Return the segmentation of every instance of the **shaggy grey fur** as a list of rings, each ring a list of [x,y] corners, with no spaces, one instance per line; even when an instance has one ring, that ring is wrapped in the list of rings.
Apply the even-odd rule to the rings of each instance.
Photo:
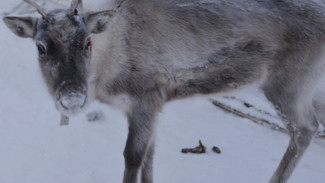
[[[90,13],[81,13],[80,5],[74,16],[70,10],[55,10],[48,13],[49,21],[33,18],[5,17],[4,22],[17,36],[34,38],[40,54],[39,59],[45,80],[59,110],[63,113],[74,113],[85,107],[86,102],[95,99],[121,107],[129,118],[129,133],[124,153],[125,159],[124,183],[136,183],[141,172],[141,183],[153,183],[152,166],[154,148],[153,137],[156,116],[166,102],[178,98],[182,98],[197,94],[207,94],[235,89],[257,81],[265,95],[276,107],[286,123],[291,139],[287,150],[270,182],[275,183],[282,183],[287,181],[310,142],[318,127],[318,122],[324,124],[325,119],[323,113],[325,106],[320,100],[313,100],[316,86],[323,73],[324,63],[321,58],[324,52],[325,24],[325,8],[322,2],[299,0],[269,0],[265,1],[255,0],[216,0],[212,3],[182,0],[178,2],[192,2],[188,4],[176,4],[171,1],[147,0],[116,0],[116,7],[112,10]],[[94,46],[92,54],[89,45],[91,38]]]

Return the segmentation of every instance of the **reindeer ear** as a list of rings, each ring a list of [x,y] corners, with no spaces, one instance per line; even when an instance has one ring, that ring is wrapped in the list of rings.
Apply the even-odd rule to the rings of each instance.
[[[108,10],[104,11],[87,13],[86,12],[85,19],[88,30],[92,33],[100,33],[106,30],[108,25],[114,16],[116,12],[115,10]]]
[[[8,28],[19,37],[28,38],[34,38],[35,36],[36,30],[37,18],[27,17],[13,17],[7,16],[9,17],[4,17],[3,20]]]

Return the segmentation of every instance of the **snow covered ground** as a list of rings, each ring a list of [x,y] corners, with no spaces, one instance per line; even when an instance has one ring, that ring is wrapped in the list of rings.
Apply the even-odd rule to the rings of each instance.
[[[41,78],[36,57],[36,48],[31,40],[18,38],[7,29],[4,24],[0,22],[0,62],[2,66],[0,70],[0,183],[115,183],[122,182],[124,163],[122,154],[127,134],[127,124],[125,116],[117,109],[97,103],[93,104],[89,110],[102,110],[104,114],[104,119],[94,122],[88,122],[85,113],[70,118],[70,126],[59,126],[60,115],[56,110],[48,94]],[[289,138],[283,134],[255,124],[247,120],[225,113],[211,104],[207,98],[221,99],[222,94],[175,101],[168,103],[159,116],[156,141],[156,150],[154,170],[154,179],[156,183],[203,183],[238,183],[262,183],[268,181],[278,164],[288,144]],[[325,183],[325,140],[314,139],[290,180],[291,183]],[[244,91],[236,92],[231,94],[254,104],[258,107],[271,111],[273,110],[258,90],[248,86]],[[208,153],[199,155],[183,154],[179,151],[185,147],[196,147],[200,138],[207,147]],[[0,2],[0,14],[16,5],[21,0],[12,0]],[[214,146],[221,148],[222,154],[216,154],[210,149]]]

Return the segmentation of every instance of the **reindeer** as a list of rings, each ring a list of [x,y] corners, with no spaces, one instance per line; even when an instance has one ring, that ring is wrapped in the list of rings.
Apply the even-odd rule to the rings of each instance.
[[[86,107],[89,102],[96,99],[105,103],[120,106],[128,117],[129,131],[124,153],[125,163],[124,183],[136,183],[139,176],[142,183],[153,183],[152,169],[154,149],[153,135],[156,124],[156,116],[165,103],[174,99],[187,97],[197,94],[206,94],[229,91],[253,83],[258,83],[261,90],[283,117],[291,138],[289,145],[276,171],[270,180],[270,183],[283,183],[287,181],[307,148],[320,123],[325,125],[324,103],[314,97],[316,86],[324,71],[323,55],[325,46],[325,6],[319,2],[298,0],[233,0],[229,1],[217,0],[212,3],[193,2],[189,4],[178,5],[170,1],[146,0],[116,0],[115,8],[96,12],[83,12],[81,0],[73,0],[68,10],[56,9],[47,13],[32,0],[25,0],[41,14],[42,18],[24,17],[4,17],[4,22],[11,31],[20,37],[31,38],[35,41],[38,51],[40,67],[45,81],[58,110],[64,114],[69,115],[79,112]]]

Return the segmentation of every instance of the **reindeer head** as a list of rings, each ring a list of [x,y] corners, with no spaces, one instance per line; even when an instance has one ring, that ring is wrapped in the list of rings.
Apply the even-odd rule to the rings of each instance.
[[[73,0],[71,4],[71,8],[64,10],[59,9],[51,11],[47,13],[40,8],[36,3],[30,0],[23,0],[35,7],[42,16],[42,18],[22,17],[4,17],[4,21],[8,28],[19,37],[31,38],[35,41],[39,56],[39,61],[42,73],[51,95],[54,99],[58,110],[67,115],[75,113],[84,108],[87,102],[88,90],[89,66],[91,58],[92,45],[91,36],[92,33],[101,33],[107,28],[108,24],[115,13],[115,10],[109,10],[97,12],[82,12],[82,4],[81,0]]]

